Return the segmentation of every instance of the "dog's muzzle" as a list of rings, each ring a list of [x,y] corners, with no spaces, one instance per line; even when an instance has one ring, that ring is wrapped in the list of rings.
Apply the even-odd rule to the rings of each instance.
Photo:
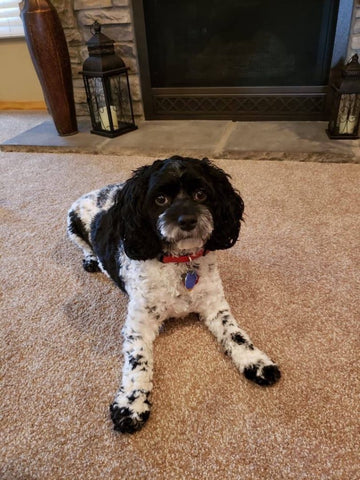
[[[174,215],[174,211],[168,210],[162,213],[159,217],[157,224],[159,233],[164,240],[168,242],[175,243],[185,239],[193,238],[200,240],[202,244],[210,237],[214,227],[211,213],[206,206],[199,205],[195,213],[184,212]]]

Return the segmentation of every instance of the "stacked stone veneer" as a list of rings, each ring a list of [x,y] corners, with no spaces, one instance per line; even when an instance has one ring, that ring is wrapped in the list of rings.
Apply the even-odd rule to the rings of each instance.
[[[116,53],[121,57],[129,68],[129,77],[135,117],[143,118],[143,111],[134,33],[129,0],[51,0],[58,13],[63,26],[68,45],[73,75],[73,83],[77,117],[89,116],[83,80],[81,75],[82,65],[88,54],[86,43],[91,36],[90,27],[96,19],[102,26],[102,32],[114,40]]]
[[[355,0],[355,4],[353,13],[352,28],[349,44],[348,55],[349,58],[356,53],[360,55],[360,0]]]

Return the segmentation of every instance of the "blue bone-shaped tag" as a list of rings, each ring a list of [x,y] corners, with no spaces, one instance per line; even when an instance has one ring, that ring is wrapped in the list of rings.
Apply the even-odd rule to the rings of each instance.
[[[194,271],[190,271],[186,274],[184,282],[186,289],[190,290],[194,288],[194,287],[198,282],[199,278],[198,274]]]

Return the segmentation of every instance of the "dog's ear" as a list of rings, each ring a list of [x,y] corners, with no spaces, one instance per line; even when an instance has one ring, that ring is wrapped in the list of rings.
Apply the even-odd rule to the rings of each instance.
[[[148,190],[151,176],[161,165],[162,161],[156,161],[151,165],[141,167],[135,171],[133,176],[125,182],[123,189],[119,192],[118,205],[119,218],[121,223],[120,228],[120,232],[126,254],[131,258],[137,260],[145,260],[157,257],[161,253],[162,249],[161,243],[155,227],[150,220],[149,213],[145,208],[145,200]]]
[[[206,245],[206,249],[210,250],[227,249],[233,246],[237,240],[239,235],[242,217],[244,209],[244,203],[239,193],[232,186],[229,180],[230,176],[221,169],[214,165],[205,157],[201,162],[205,177],[210,181],[215,193],[215,197],[212,203],[211,208],[214,224],[214,229],[212,234]]]
[[[158,256],[161,252],[161,245],[160,240],[150,221],[148,214],[144,207],[145,199],[151,174],[160,166],[157,161],[153,165],[141,167],[135,171],[132,177],[125,182],[123,188],[118,191],[114,199],[114,203],[109,210],[99,213],[94,220],[91,233],[93,246],[96,254],[115,282],[119,266],[118,253],[119,245],[123,243],[125,253],[131,258],[137,260],[146,260]]]

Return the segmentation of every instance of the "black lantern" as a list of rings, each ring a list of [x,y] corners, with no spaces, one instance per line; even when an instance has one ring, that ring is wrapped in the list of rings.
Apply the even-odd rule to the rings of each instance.
[[[94,36],[87,42],[89,57],[84,61],[82,74],[84,81],[90,113],[92,125],[91,133],[109,137],[115,137],[125,133],[136,129],[133,112],[128,75],[128,69],[121,58],[115,54],[114,45],[114,41],[105,35],[101,33],[101,26],[96,20],[90,29]]]
[[[356,53],[341,71],[341,75],[337,82],[331,85],[333,100],[333,105],[327,132],[330,139],[358,139],[359,124],[360,116],[360,65],[358,61],[358,56]]]

